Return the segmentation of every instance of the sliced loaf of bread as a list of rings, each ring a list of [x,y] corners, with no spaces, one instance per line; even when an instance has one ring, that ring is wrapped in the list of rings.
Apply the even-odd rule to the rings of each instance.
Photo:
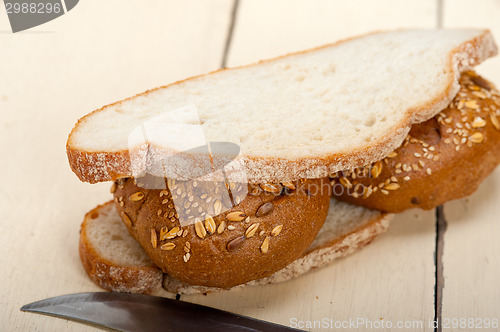
[[[247,182],[258,183],[288,181],[300,178],[320,178],[337,171],[365,165],[381,159],[400,145],[412,125],[433,117],[448,105],[459,89],[458,79],[460,72],[471,68],[498,52],[489,30],[404,30],[374,33],[247,66],[221,70],[150,90],[136,96],[101,108],[80,119],[68,137],[67,151],[71,167],[81,180],[94,183],[148,172],[156,176],[184,179],[196,178],[206,163],[195,155],[189,163],[182,162],[169,167],[147,167],[161,162],[172,155],[211,142],[230,142],[240,147],[235,167],[226,169],[225,175],[229,180],[240,181],[243,172]]]
[[[80,256],[87,273],[96,284],[108,290],[115,291],[141,293],[150,293],[160,288],[163,275],[160,270],[153,266],[143,249],[128,232],[111,202],[96,208],[87,214],[83,223],[80,238]],[[235,287],[270,284],[283,282],[299,276],[313,269],[327,265],[336,259],[352,253],[368,244],[378,235],[387,230],[392,215],[379,212],[337,201],[332,199],[327,219],[314,241],[304,255],[285,268],[266,278],[252,281]],[[224,290],[219,288],[207,287],[183,284],[177,280],[165,275],[163,281],[164,288],[169,292],[181,294],[198,294]]]

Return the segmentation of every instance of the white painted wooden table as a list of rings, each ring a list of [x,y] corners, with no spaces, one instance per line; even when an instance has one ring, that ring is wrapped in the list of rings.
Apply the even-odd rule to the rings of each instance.
[[[89,185],[80,182],[69,169],[65,153],[66,138],[76,119],[94,109],[153,87],[222,67],[238,65],[326,43],[368,31],[406,27],[487,27],[500,38],[500,0],[454,0],[441,3],[437,0],[365,0],[343,1],[272,0],[160,1],[82,0],[71,12],[53,21],[22,33],[12,34],[2,5],[0,9],[0,154],[2,158],[0,191],[0,331],[90,331],[94,328],[63,320],[20,312],[19,308],[26,303],[57,295],[101,290],[87,278],[79,261],[77,248],[79,227],[85,212],[110,198],[108,184]],[[499,168],[472,197],[445,204],[444,211],[448,229],[438,225],[435,211],[409,211],[396,217],[389,232],[364,250],[325,268],[284,284],[238,290],[204,296],[182,296],[183,300],[199,303],[286,325],[313,322],[357,322],[361,330],[373,330],[370,326],[407,323],[411,330],[434,330],[429,324],[437,317],[452,319],[476,319],[500,319],[500,203],[500,172]],[[496,58],[479,67],[479,72],[500,85],[500,59]],[[472,330],[468,324],[463,330]]]

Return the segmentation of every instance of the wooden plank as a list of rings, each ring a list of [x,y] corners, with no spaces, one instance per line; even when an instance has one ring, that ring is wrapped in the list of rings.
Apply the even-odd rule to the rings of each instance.
[[[346,321],[364,318],[374,321],[384,320],[393,322],[409,320],[424,321],[424,329],[429,330],[427,323],[434,318],[434,269],[435,223],[434,212],[409,211],[396,217],[389,232],[365,250],[325,268],[284,284],[243,289],[205,296],[183,296],[184,300],[200,303],[287,325],[291,324],[294,318],[303,322],[327,319]],[[405,1],[387,0],[374,2],[366,0],[344,2],[322,1],[299,1],[281,0],[275,1],[254,0],[241,1],[227,65],[235,66],[334,41],[374,30],[404,27],[433,27],[436,21],[435,1]],[[366,325],[360,325],[361,330],[372,330]]]
[[[182,296],[183,300],[207,305],[290,326],[296,322],[321,321],[325,319],[343,322],[355,321],[365,319],[375,323],[381,320],[395,324],[399,321],[425,321],[425,330],[429,330],[426,325],[433,315],[434,267],[433,263],[434,233],[434,212],[409,211],[396,217],[387,233],[364,249],[329,266],[312,272],[294,280],[282,284],[252,287],[211,294],[204,296]],[[372,331],[367,322],[356,326],[361,330]]]
[[[500,242],[497,237],[500,233],[498,200],[500,196],[500,169],[497,169],[480,187],[477,192],[468,198],[450,202],[445,205],[445,213],[448,224],[447,230],[444,236],[444,252],[443,256],[444,270],[443,306],[443,322],[448,323],[444,319],[474,319],[474,323],[480,323],[482,319],[496,319],[500,327],[500,285],[498,278],[500,271],[500,259],[498,255],[500,251]],[[464,330],[470,329],[468,324]],[[486,327],[483,320],[483,329]]]
[[[0,154],[3,159],[1,168],[3,177],[0,186],[0,208],[2,215],[0,226],[0,279],[2,287],[0,294],[0,329],[4,331],[79,331],[96,329],[72,322],[20,312],[19,308],[24,304],[52,296],[70,293],[101,290],[84,274],[78,255],[78,231],[85,212],[110,199],[109,184],[89,185],[80,182],[68,167],[65,149],[67,135],[78,118],[94,109],[153,87],[218,68],[222,57],[232,5],[232,0],[205,1],[201,0],[129,2],[109,0],[105,1],[82,1],[69,13],[53,21],[28,31],[16,34],[11,34],[2,9],[0,41],[1,48],[0,81]]]
[[[483,330],[498,330],[500,325],[495,329],[486,327],[484,319],[490,319],[496,318],[500,322],[500,285],[498,278],[500,271],[500,242],[497,237],[500,232],[500,205],[498,204],[500,196],[500,169],[498,169],[482,183],[477,192],[468,198],[450,202],[445,205],[445,215],[449,223],[444,238],[444,252],[443,257],[444,267],[443,310],[443,319],[462,319],[466,319],[466,324],[477,324],[482,322]],[[445,2],[444,13],[444,27],[467,27],[490,28],[497,39],[497,43],[500,35],[500,2],[493,0],[487,0],[479,2],[470,0],[456,0],[452,2]],[[478,72],[500,86],[500,60],[498,56],[487,61],[478,67]],[[474,325],[467,325],[463,330],[471,330]]]
[[[228,61],[229,66],[241,65],[272,57],[321,45],[334,42],[341,39],[378,30],[418,27],[433,28],[436,22],[436,6],[435,1],[429,0],[421,1],[417,0],[403,1],[387,0],[373,1],[365,0],[343,1],[344,2],[325,0],[310,1],[302,0],[277,0],[271,1],[259,0],[241,1]]]

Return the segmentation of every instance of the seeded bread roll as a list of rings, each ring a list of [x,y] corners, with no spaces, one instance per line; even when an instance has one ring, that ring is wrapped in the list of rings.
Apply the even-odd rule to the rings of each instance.
[[[301,180],[291,183],[252,185],[231,183],[213,188],[213,183],[192,181],[187,184],[183,182],[168,180],[164,189],[143,189],[144,185],[141,181],[128,178],[117,182],[113,187],[116,208],[133,237],[139,242],[155,264],[172,277],[187,284],[224,288],[229,288],[249,281],[266,277],[283,268],[301,256],[313,241],[326,219],[331,191],[328,179]],[[184,222],[191,223],[184,227]],[[224,195],[226,187],[228,195]]]
[[[369,166],[335,174],[332,180],[333,195],[344,201],[366,207],[394,213],[417,207],[425,209],[431,209],[447,201],[467,196],[473,193],[484,178],[491,173],[500,162],[500,95],[493,85],[472,71],[463,73],[460,79],[460,90],[449,106],[435,117],[421,124],[415,124],[401,146],[382,160]]]
[[[378,236],[387,231],[393,215],[372,210],[331,199],[327,219],[313,242],[302,256],[281,270],[268,277],[251,281],[235,287],[239,288],[250,286],[275,284],[287,281],[307,273],[315,269],[324,267],[336,260],[353,253],[369,244]],[[219,288],[184,284],[165,274],[163,288],[170,292],[180,294],[205,294],[224,290]]]
[[[138,293],[151,292],[158,294],[155,290],[159,289],[159,283],[163,274],[158,268],[154,268],[149,258],[137,241],[131,236],[111,201],[97,207],[87,214],[82,226],[82,231],[80,235],[80,255],[86,271],[94,282],[107,290]],[[324,224],[313,242],[302,256],[281,270],[266,278],[254,280],[236,287],[273,284],[283,282],[300,276],[313,269],[320,268],[329,264],[334,260],[350,254],[367,245],[376,237],[388,229],[392,215],[345,203],[331,199],[328,215]],[[224,290],[220,288],[185,284],[165,274],[163,286],[169,292],[181,294],[200,294]],[[102,263],[107,269],[100,269],[97,274],[95,269],[88,268]],[[114,271],[118,270],[123,278],[116,278]]]
[[[149,294],[161,287],[163,275],[160,269],[154,266],[150,259],[135,240],[126,234],[125,227],[117,216],[113,203],[109,202],[99,206],[87,213],[81,227],[80,235],[79,250],[81,261],[86,272],[95,283],[106,290],[122,292],[144,293]]]

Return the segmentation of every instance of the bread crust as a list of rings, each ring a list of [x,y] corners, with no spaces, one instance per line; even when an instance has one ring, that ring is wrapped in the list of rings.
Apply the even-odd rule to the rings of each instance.
[[[87,232],[87,228],[92,219],[98,218],[100,213],[105,213],[114,212],[113,202],[111,201],[95,208],[86,214],[80,230],[79,253],[82,264],[86,272],[93,282],[102,288],[111,291],[150,294],[159,289],[161,286],[163,275],[160,269],[154,266],[122,266],[106,258],[102,254],[98,254],[98,250]]]
[[[302,256],[281,270],[268,277],[251,281],[247,283],[233,287],[234,288],[240,288],[248,286],[265,285],[280,283],[293,279],[309,272],[315,269],[324,267],[330,264],[335,260],[349,255],[371,243],[375,238],[386,231],[389,227],[390,221],[394,218],[392,214],[381,213],[376,215],[364,224],[339,237],[333,237],[328,241],[318,245],[314,242]],[[163,288],[172,293],[192,295],[223,291],[223,288],[190,285],[179,281],[168,275],[164,275]]]
[[[349,151],[321,156],[299,158],[291,160],[280,158],[260,157],[240,155],[236,160],[241,167],[236,170],[228,170],[226,176],[230,179],[236,181],[240,180],[242,168],[245,172],[246,180],[250,183],[261,183],[287,181],[292,181],[302,178],[320,178],[341,170],[350,169],[371,163],[381,159],[401,144],[413,124],[422,122],[433,117],[448,105],[459,89],[458,78],[461,72],[469,69],[498,52],[492,36],[488,30],[484,30],[480,35],[456,48],[450,53],[446,70],[448,74],[448,83],[446,89],[438,96],[414,109],[403,110],[406,115],[399,123],[395,123],[392,130],[384,136],[377,138],[368,144]],[[184,82],[188,80],[195,80],[205,75],[200,75],[151,90],[116,103],[108,105],[85,116],[79,120],[69,135],[66,148],[69,162],[72,169],[82,181],[93,183],[114,180],[123,177],[129,177],[147,170],[132,170],[130,160],[129,151],[93,151],[81,150],[72,142],[72,136],[80,125],[95,112],[99,112],[110,106],[118,105],[129,99],[147,95],[154,91]],[[328,47],[363,36],[360,36],[310,50],[291,54],[296,55]],[[157,150],[157,154],[152,157],[159,160],[171,154],[161,150]],[[212,178],[208,177],[203,180],[223,180],[213,173]],[[280,57],[260,62],[267,62],[274,61],[287,56]],[[207,75],[226,70],[233,70],[225,68],[208,74]],[[186,169],[181,172],[173,170],[177,174],[185,174]],[[243,68],[248,66],[236,67]]]
[[[135,184],[133,179],[122,180],[116,187],[115,196],[115,205],[132,235],[140,243],[156,265],[166,273],[188,284],[227,288],[253,280],[266,277],[283,268],[301,256],[313,241],[321,228],[327,216],[330,197],[329,179],[322,179],[297,181],[293,185],[294,189],[287,191],[284,186],[276,185],[278,189],[275,194],[268,192],[265,186],[249,186],[248,195],[234,206],[220,195],[214,194],[207,185],[199,182],[187,185],[177,182],[171,184],[168,189],[144,189]],[[204,214],[190,220],[199,222],[185,226],[181,224],[177,215],[181,214],[182,207],[190,211],[196,209],[207,212],[210,217]],[[248,184],[233,184],[231,194],[234,199],[242,188],[246,188]],[[226,211],[216,207],[219,203]],[[143,198],[135,200],[138,195]],[[206,199],[209,203],[203,204]]]
[[[464,197],[473,193],[479,185],[496,167],[500,162],[500,94],[493,84],[473,72],[465,72],[460,79],[460,90],[449,106],[434,118],[421,124],[414,125],[403,144],[385,159],[375,164],[349,172],[341,172],[335,176],[333,194],[341,200],[366,207],[394,213],[417,207],[424,209],[431,209],[447,201]]]
[[[332,201],[329,213],[329,227],[323,227],[320,232],[321,236],[317,236],[314,241],[302,256],[284,268],[270,276],[233,287],[238,288],[248,286],[273,284],[286,281],[331,263],[335,259],[343,257],[367,245],[377,236],[387,230],[393,215],[373,212],[359,214],[353,213],[349,220],[344,221],[345,230],[339,230],[341,226],[335,214],[339,209],[345,212],[349,207],[340,207],[342,203]],[[120,218],[111,201],[95,208],[87,214],[83,224],[80,242],[80,254],[85,270],[91,278],[98,286],[111,291],[142,293],[151,293],[158,289],[162,277],[164,278],[163,285],[167,291],[180,294],[203,294],[224,290],[224,288],[190,285],[181,282],[167,275],[163,275],[158,268],[145,269],[142,267],[131,265],[124,266],[106,259],[97,250],[98,249],[88,236],[86,230],[90,222],[107,214],[115,220]],[[122,233],[109,235],[123,237],[131,236],[124,227]],[[117,278],[117,270],[123,278]],[[351,207],[359,210],[359,207]],[[112,267],[116,270],[111,272]]]

